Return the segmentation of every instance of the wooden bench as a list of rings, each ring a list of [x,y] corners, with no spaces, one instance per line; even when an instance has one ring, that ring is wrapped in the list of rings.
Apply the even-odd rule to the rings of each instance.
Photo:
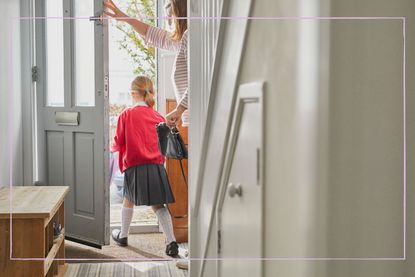
[[[66,265],[64,260],[53,260],[56,258],[61,259],[65,259],[64,240],[64,199],[70,187],[62,186],[23,186],[10,189],[8,187],[0,188],[0,271],[3,276],[64,276],[66,269]],[[53,222],[58,222],[62,227],[61,234],[54,241]],[[10,225],[10,195],[12,200],[12,225]],[[10,242],[10,229],[12,229],[12,245]],[[10,246],[12,246],[12,252],[10,252]],[[27,260],[18,260],[23,258]]]

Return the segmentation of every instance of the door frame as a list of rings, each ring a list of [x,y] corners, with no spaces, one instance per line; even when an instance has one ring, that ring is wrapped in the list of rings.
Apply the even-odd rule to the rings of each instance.
[[[200,257],[201,261],[192,261],[190,273],[200,277],[205,273],[206,259],[209,250],[216,251],[212,249],[216,246],[215,221],[215,209],[217,202],[219,190],[223,172],[222,167],[226,150],[235,102],[240,63],[249,24],[249,20],[238,20],[237,26],[235,21],[224,20],[219,24],[217,45],[214,54],[214,61],[211,68],[212,72],[212,79],[209,87],[203,87],[202,78],[199,74],[204,74],[208,69],[201,70],[198,61],[200,57],[200,50],[195,47],[190,47],[189,89],[198,92],[190,94],[190,119],[192,127],[189,134],[189,148],[191,149],[189,162],[190,206],[190,251],[193,256]],[[251,12],[252,0],[242,2],[234,1],[224,2],[219,16],[228,16],[236,14],[240,16],[248,16]],[[202,29],[200,25],[191,21],[189,25],[190,45],[200,45]],[[190,16],[206,16],[209,10],[205,2],[200,4],[195,0],[189,3]],[[197,110],[201,104],[207,105],[207,113],[203,114]],[[220,118],[215,115],[218,108],[224,112]],[[212,160],[215,146],[217,153],[215,165]],[[209,175],[205,174],[209,165],[213,171]],[[229,110],[224,111],[223,106],[229,104]],[[204,120],[205,124],[201,127],[199,120]],[[201,93],[205,93],[209,98],[202,97]],[[215,132],[210,131],[215,125]],[[202,63],[203,68],[209,66]],[[207,196],[202,199],[202,194]],[[220,171],[216,172],[218,166]],[[214,140],[216,144],[213,148]]]
[[[35,121],[36,117],[36,89],[35,84],[32,79],[32,68],[36,61],[35,57],[34,38],[35,33],[33,28],[34,26],[33,19],[18,19],[20,24],[21,58],[21,86],[23,94],[22,95],[22,110],[23,154],[23,185],[27,186],[31,186],[37,178],[36,169],[37,165],[35,161],[36,157],[35,147],[36,141]],[[34,13],[34,0],[20,0],[20,17],[27,18],[33,17]]]

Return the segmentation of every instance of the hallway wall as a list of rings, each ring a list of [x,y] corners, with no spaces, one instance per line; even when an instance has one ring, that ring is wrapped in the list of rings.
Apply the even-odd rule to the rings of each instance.
[[[403,42],[401,21],[322,21],[318,22],[264,21],[251,21],[243,62],[240,83],[266,80],[266,127],[265,244],[265,257],[321,258],[400,258],[404,256],[403,218],[403,125],[402,107],[403,101],[402,68]],[[412,125],[414,109],[407,104],[408,151],[407,170],[408,200],[407,261],[283,261],[265,262],[265,276],[315,276],[352,277],[413,276],[415,262],[413,241],[414,235],[413,205],[414,163],[412,152],[415,130]],[[295,15],[352,16],[407,16],[407,49],[414,49],[415,41],[413,25],[415,18],[415,5],[413,1],[314,1],[318,10],[303,10],[306,1],[255,1],[251,16],[291,16]],[[407,77],[415,73],[414,52],[407,50]],[[407,103],[413,102],[415,96],[414,81],[407,78]],[[301,31],[313,32],[313,23],[317,29],[316,38]],[[302,54],[305,42],[308,55]],[[307,74],[317,79],[306,78]]]
[[[20,24],[18,20],[11,18],[20,16],[20,1],[12,0],[2,0],[0,3],[0,10],[3,11],[3,15],[0,19],[0,25],[2,29],[0,33],[0,186],[9,186],[10,161],[9,157],[11,153],[12,160],[13,176],[13,185],[21,185],[23,182],[23,162],[22,109],[21,76],[20,65],[21,61],[20,46]],[[12,33],[12,44],[10,44],[10,33]],[[13,54],[11,56],[11,46]]]

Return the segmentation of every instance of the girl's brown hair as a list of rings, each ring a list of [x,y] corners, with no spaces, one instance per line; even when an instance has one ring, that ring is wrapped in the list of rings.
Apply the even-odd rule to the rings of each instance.
[[[143,95],[145,103],[150,107],[152,107],[156,104],[154,99],[155,93],[152,81],[148,77],[142,76],[137,76],[133,81],[131,85],[131,91],[139,93],[142,97]]]
[[[171,4],[172,17],[176,17],[174,19],[175,26],[175,30],[172,36],[173,39],[178,41],[182,39],[184,33],[187,29],[187,0],[169,0]],[[177,19],[177,17],[179,18],[181,19]]]

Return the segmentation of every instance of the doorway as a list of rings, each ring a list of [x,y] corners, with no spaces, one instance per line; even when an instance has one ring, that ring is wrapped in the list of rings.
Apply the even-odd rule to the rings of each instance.
[[[109,114],[109,136],[110,144],[114,134],[118,116],[127,107],[131,106],[130,85],[133,79],[138,75],[144,75],[150,78],[154,83],[157,95],[155,109],[163,116],[175,108],[174,91],[171,79],[171,75],[175,58],[175,53],[160,49],[147,47],[140,36],[128,25],[111,20],[108,24],[109,34]],[[165,165],[176,202],[168,206],[173,220],[173,227],[177,242],[185,244],[188,240],[188,192],[178,161],[167,160]],[[164,15],[163,8],[167,0],[117,0],[113,2],[130,16],[141,19],[152,26],[158,26],[169,31],[173,30],[164,19],[156,20],[157,15]],[[110,216],[111,228],[118,228],[121,224],[121,214],[123,187],[123,176],[117,168],[117,155],[111,154],[112,175],[110,189]],[[134,207],[134,215],[130,230],[132,234],[161,232],[156,216],[150,207]],[[180,131],[187,145],[187,128],[180,128]],[[184,168],[186,179],[188,170],[187,163],[183,162]]]
[[[132,103],[130,92],[130,85],[133,79],[138,75],[145,75],[152,79],[154,84],[157,84],[157,58],[154,51],[145,47],[138,35],[132,28],[125,24],[110,20],[108,24],[109,77],[109,144],[111,144],[114,136],[118,117],[125,108],[131,107]],[[111,229],[121,227],[121,212],[123,197],[123,189],[124,175],[119,171],[118,164],[118,153],[110,153],[110,173],[111,177],[110,184],[110,223]],[[136,206],[134,209],[133,217],[130,229],[130,234],[159,232],[159,226],[156,216],[150,207],[142,206]],[[144,10],[148,13],[143,16],[154,17],[157,13],[157,3],[153,0],[120,0],[114,1],[122,10],[127,12],[130,16],[137,17],[144,14],[139,10]],[[154,24],[153,20],[148,20],[150,24]]]

